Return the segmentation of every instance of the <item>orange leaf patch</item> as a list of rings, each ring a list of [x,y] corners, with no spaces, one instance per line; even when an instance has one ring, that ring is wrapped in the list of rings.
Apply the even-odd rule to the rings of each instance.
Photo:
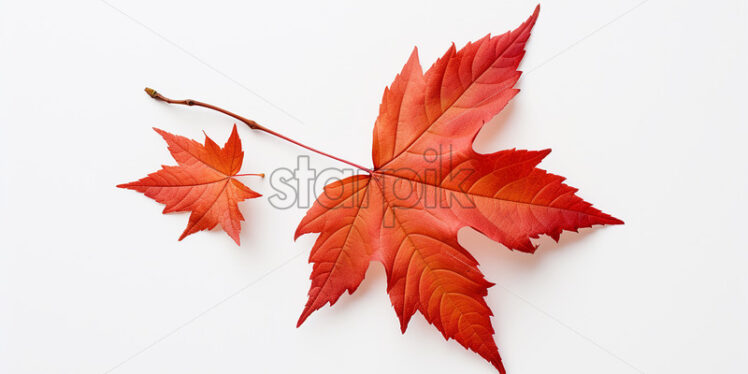
[[[135,190],[165,205],[163,213],[180,212],[191,212],[188,224],[178,240],[202,230],[209,230],[220,224],[223,229],[238,245],[241,222],[244,218],[238,208],[238,203],[244,200],[261,196],[234,178],[241,169],[244,154],[235,124],[231,134],[224,147],[220,147],[206,135],[205,144],[201,144],[193,140],[154,128],[167,142],[169,151],[179,166],[162,166],[162,169],[134,182],[118,185],[117,187]]]
[[[423,74],[415,49],[400,74],[385,91],[374,128],[372,173],[359,175],[328,185],[298,226],[296,234],[320,233],[309,256],[313,266],[309,299],[297,324],[302,324],[311,313],[328,303],[333,305],[345,291],[353,294],[363,279],[371,260],[378,260],[386,268],[389,296],[404,332],[412,315],[418,311],[448,339],[452,339],[486,359],[501,373],[506,373],[493,336],[492,314],[485,300],[490,283],[478,269],[478,262],[457,242],[457,230],[468,225],[510,249],[533,253],[535,248],[530,239],[546,234],[557,240],[562,231],[606,224],[619,224],[623,222],[593,207],[575,194],[577,190],[563,183],[564,179],[536,167],[550,151],[507,150],[489,154],[479,154],[472,149],[474,139],[485,123],[498,114],[519,91],[514,87],[521,74],[517,69],[538,13],[537,8],[533,15],[514,31],[493,37],[489,35],[458,50],[453,46]]]

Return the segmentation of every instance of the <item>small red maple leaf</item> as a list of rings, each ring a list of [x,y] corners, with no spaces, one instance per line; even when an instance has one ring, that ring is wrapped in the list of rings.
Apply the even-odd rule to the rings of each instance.
[[[478,262],[457,242],[457,230],[468,225],[511,249],[532,253],[536,248],[529,239],[545,234],[558,241],[561,232],[601,224],[619,224],[623,222],[593,207],[575,194],[577,190],[563,183],[564,179],[536,167],[550,151],[507,150],[489,154],[477,154],[472,147],[475,137],[486,122],[498,114],[519,91],[514,86],[522,73],[516,70],[524,54],[524,47],[538,15],[539,6],[530,18],[515,30],[498,36],[487,36],[457,51],[454,44],[424,75],[415,49],[401,72],[384,94],[374,129],[373,154],[374,168],[366,175],[355,176],[328,185],[298,226],[296,237],[310,233],[320,233],[310,254],[313,267],[308,301],[297,324],[302,324],[311,313],[328,303],[332,306],[346,290],[352,294],[363,280],[370,261],[377,260],[386,267],[389,296],[404,332],[412,315],[418,311],[448,339],[452,338],[468,349],[473,350],[505,374],[505,370],[493,338],[492,313],[485,301],[488,287],[492,286],[478,269]]]
[[[241,222],[244,218],[238,208],[238,202],[261,196],[234,178],[241,169],[244,155],[235,124],[231,134],[222,148],[206,135],[204,145],[185,137],[174,135],[162,130],[154,128],[167,142],[169,151],[179,166],[162,166],[162,169],[134,182],[118,185],[117,187],[135,190],[165,205],[163,213],[178,212],[191,212],[188,224],[178,240],[199,231],[212,229],[220,223],[223,229],[238,245]]]

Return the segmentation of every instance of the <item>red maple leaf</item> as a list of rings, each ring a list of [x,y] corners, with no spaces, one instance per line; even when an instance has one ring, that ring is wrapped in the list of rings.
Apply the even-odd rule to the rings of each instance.
[[[505,372],[493,335],[491,312],[484,299],[491,285],[477,268],[478,262],[457,242],[457,230],[468,225],[510,249],[533,253],[536,247],[529,240],[545,233],[557,241],[561,232],[599,224],[623,224],[620,220],[602,212],[575,195],[577,190],[563,183],[564,178],[535,167],[550,151],[507,150],[489,154],[477,154],[472,147],[475,137],[484,124],[498,113],[519,90],[514,87],[521,74],[517,69],[538,13],[537,7],[532,16],[514,31],[497,36],[487,36],[456,51],[454,44],[424,75],[415,49],[402,71],[385,91],[374,131],[373,154],[374,168],[366,175],[355,176],[328,185],[298,226],[296,237],[309,233],[320,233],[309,256],[313,267],[308,301],[297,324],[302,324],[312,312],[329,303],[333,305],[345,291],[353,293],[362,281],[371,260],[380,261],[386,268],[389,295],[404,332],[412,315],[418,311],[447,338],[451,338],[490,361],[501,373]]]
[[[235,124],[231,135],[222,148],[206,135],[204,146],[193,140],[154,128],[167,142],[169,151],[179,166],[162,166],[162,169],[134,182],[116,186],[134,190],[166,205],[162,213],[179,212],[191,212],[188,224],[178,240],[199,231],[212,229],[220,223],[224,231],[238,244],[243,217],[238,208],[238,203],[244,200],[261,196],[234,178],[241,169],[244,155]]]

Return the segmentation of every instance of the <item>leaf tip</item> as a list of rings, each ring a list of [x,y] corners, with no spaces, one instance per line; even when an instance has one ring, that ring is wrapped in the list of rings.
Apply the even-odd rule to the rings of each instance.
[[[302,231],[302,226],[300,223],[298,227],[297,225],[297,228],[294,234],[294,241],[295,241],[301,236],[305,234],[307,232]]]
[[[311,313],[311,309],[310,311],[308,307],[306,307],[300,316],[297,322],[296,327],[298,328],[304,323]]]
[[[406,330],[407,330],[407,323],[405,322],[401,322],[400,326],[401,334],[405,334]]]
[[[188,226],[183,232],[178,239],[178,241],[182,241],[185,237],[193,233],[188,231],[190,230],[190,228],[189,224]]]
[[[506,370],[504,367],[502,362],[500,358],[499,358],[495,360],[491,360],[491,364],[498,370],[500,374],[506,374]]]
[[[610,223],[607,224],[614,225],[622,225],[626,223],[622,220],[612,216],[610,218]]]
[[[173,135],[161,129],[154,127],[151,128],[165,139],[166,139],[167,136],[171,135]]]

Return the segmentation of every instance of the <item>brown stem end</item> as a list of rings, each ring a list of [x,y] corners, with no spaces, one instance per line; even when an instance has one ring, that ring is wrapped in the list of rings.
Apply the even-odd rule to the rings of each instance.
[[[150,97],[155,98],[158,96],[158,92],[151,88],[147,87],[146,86],[145,91]]]

